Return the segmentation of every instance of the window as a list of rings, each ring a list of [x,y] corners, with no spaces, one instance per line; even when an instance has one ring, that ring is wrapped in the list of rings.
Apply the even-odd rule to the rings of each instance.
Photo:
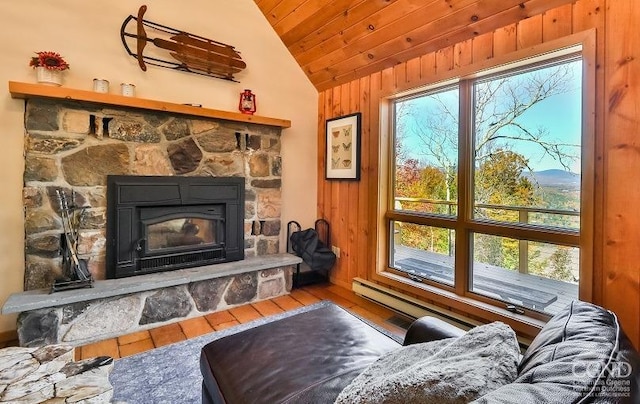
[[[586,200],[583,195],[583,176],[592,174],[583,171],[583,56],[574,49],[572,53],[541,61],[480,75],[393,100],[392,104],[393,140],[391,159],[391,196],[385,218],[388,230],[388,270],[418,282],[520,312],[553,314],[579,296],[582,208]]]

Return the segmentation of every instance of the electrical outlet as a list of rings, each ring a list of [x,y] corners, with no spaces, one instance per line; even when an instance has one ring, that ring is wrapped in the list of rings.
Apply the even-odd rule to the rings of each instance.
[[[333,252],[336,256],[338,259],[340,256],[340,248],[336,246],[332,246],[332,250]]]

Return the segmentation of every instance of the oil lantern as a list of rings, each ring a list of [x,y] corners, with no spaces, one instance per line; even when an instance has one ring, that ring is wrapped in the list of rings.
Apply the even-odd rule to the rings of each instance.
[[[240,92],[239,109],[243,114],[254,114],[256,111],[256,96],[252,93],[250,89],[245,89],[241,94]]]

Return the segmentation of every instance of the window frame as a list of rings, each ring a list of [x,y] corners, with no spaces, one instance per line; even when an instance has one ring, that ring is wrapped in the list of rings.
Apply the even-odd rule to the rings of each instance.
[[[587,301],[593,300],[593,273],[595,153],[595,32],[590,30],[459,69],[441,77],[435,77],[432,83],[417,89],[389,95],[381,99],[380,120],[381,124],[380,163],[378,242],[378,253],[376,269],[370,273],[372,280],[389,285],[437,304],[444,305],[484,319],[510,319],[519,324],[520,331],[539,327],[550,315],[531,310],[516,314],[506,309],[504,302],[472,292],[469,287],[473,261],[471,245],[474,232],[565,245],[580,247],[580,277],[578,298]],[[539,230],[512,223],[493,224],[473,219],[471,210],[473,206],[471,160],[467,158],[474,138],[470,135],[473,123],[470,103],[463,100],[471,98],[473,88],[472,80],[506,71],[548,62],[576,52],[577,48],[582,55],[582,145],[581,214],[579,231],[561,229],[541,235]],[[459,207],[457,217],[416,215],[394,210],[393,191],[395,152],[393,130],[395,118],[393,114],[393,101],[403,99],[457,83],[461,88],[459,134],[459,164],[466,164],[459,172],[458,195],[459,201],[466,200],[466,210]],[[467,246],[455,249],[455,287],[429,281],[416,282],[389,266],[393,220],[453,229],[456,237],[456,246]]]

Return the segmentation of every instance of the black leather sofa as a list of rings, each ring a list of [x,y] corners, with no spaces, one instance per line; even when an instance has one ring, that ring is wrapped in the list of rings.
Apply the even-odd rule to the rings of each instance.
[[[265,324],[212,342],[202,349],[200,362],[203,379],[202,392],[202,403],[332,403],[341,391],[361,372],[381,355],[400,346],[397,342],[335,305],[330,305]],[[575,301],[548,322],[523,355],[516,380],[480,398],[477,403],[640,403],[640,357],[622,330],[614,314],[595,305]],[[415,321],[408,330],[404,340],[405,345],[463,335],[464,331],[432,317],[424,317]]]

